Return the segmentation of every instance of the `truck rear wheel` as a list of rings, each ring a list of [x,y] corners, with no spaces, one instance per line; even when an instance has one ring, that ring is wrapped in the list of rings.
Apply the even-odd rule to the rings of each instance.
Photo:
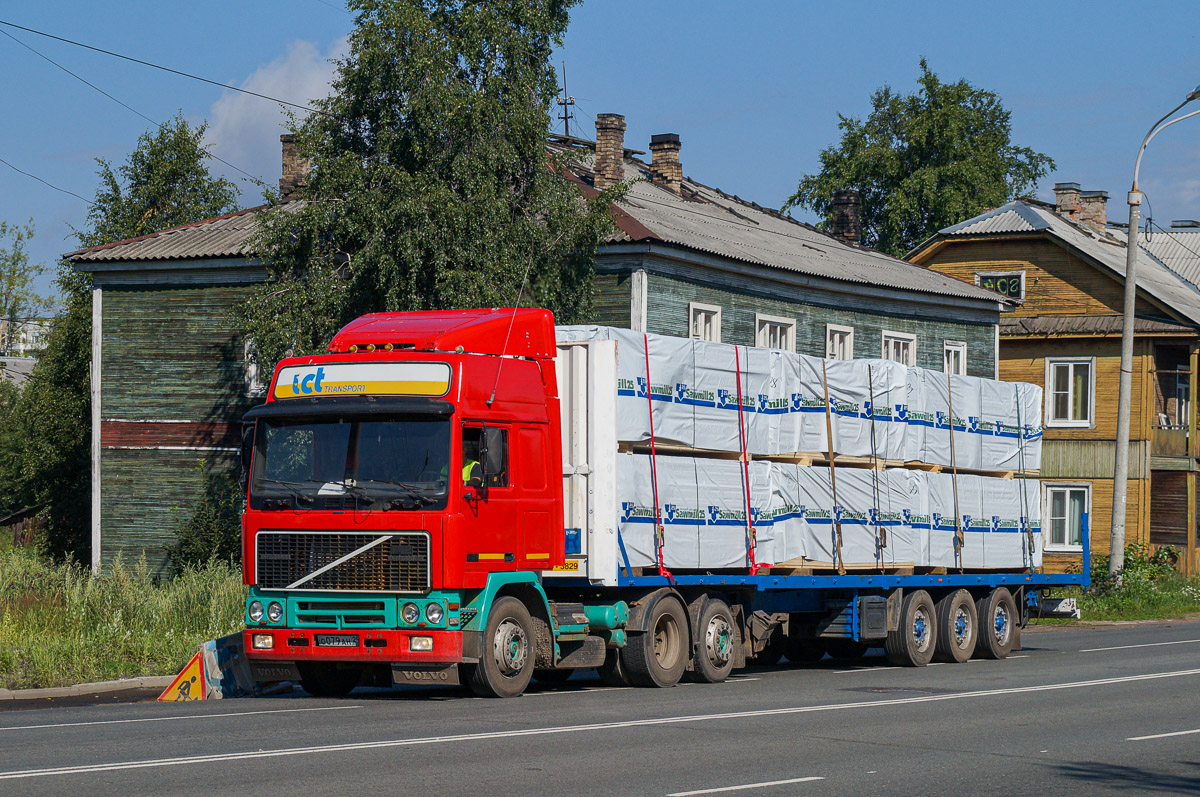
[[[359,683],[362,677],[362,671],[357,668],[338,668],[333,662],[298,662],[297,667],[299,671],[301,687],[312,696],[323,697],[341,697],[350,693]]]
[[[969,660],[973,654],[976,646],[978,631],[978,618],[975,602],[969,593],[962,588],[942,597],[936,604],[937,632],[935,658],[940,661],[961,663]]]
[[[1019,621],[1015,602],[1010,592],[1003,586],[992,591],[976,603],[980,629],[974,651],[975,655],[982,658],[1005,659],[1011,652],[1017,637],[1017,625]]]
[[[622,664],[631,683],[636,686],[647,687],[669,687],[679,682],[687,663],[687,648],[688,628],[686,612],[678,600],[668,595],[661,595],[647,611],[646,631],[630,634],[627,644],[622,650]]]
[[[899,626],[895,631],[889,631],[885,641],[885,648],[889,661],[900,666],[926,666],[931,660],[936,648],[936,616],[933,601],[926,590],[916,590],[905,594],[901,606]]]
[[[732,671],[734,660],[734,651],[739,642],[737,630],[730,609],[723,600],[713,599],[708,601],[701,613],[697,629],[697,637],[694,656],[694,672],[695,680],[706,683],[719,683],[724,681]]]
[[[632,685],[628,678],[621,660],[621,649],[611,648],[606,653],[605,661],[596,670],[602,683],[607,686],[616,687],[627,687]]]
[[[532,618],[524,604],[515,597],[505,596],[496,600],[488,617],[484,635],[484,652],[468,682],[472,692],[483,697],[514,697],[523,693],[532,678],[535,661]]]

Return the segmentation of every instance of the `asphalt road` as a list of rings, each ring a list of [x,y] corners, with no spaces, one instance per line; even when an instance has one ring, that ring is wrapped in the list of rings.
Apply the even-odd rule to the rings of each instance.
[[[197,703],[102,705],[0,713],[0,794],[219,794],[608,795],[770,795],[1078,793],[1194,793],[1200,791],[1200,622],[1025,631],[1023,651],[1008,660],[902,669],[868,657],[868,667],[827,662],[815,667],[750,668],[723,685],[685,684],[666,690],[604,688],[589,673],[552,687],[534,685],[525,697],[486,701],[447,687],[357,691],[343,701],[296,696]]]

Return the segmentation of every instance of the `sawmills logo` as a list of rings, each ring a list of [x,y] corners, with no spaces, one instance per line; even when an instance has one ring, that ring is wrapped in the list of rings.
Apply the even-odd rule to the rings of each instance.
[[[705,515],[704,511],[698,508],[688,507],[680,507],[675,504],[664,504],[664,518],[666,523],[677,524],[685,524],[696,525],[705,523]]]
[[[1002,518],[999,516],[992,516],[990,531],[994,533],[1016,533],[1022,531],[1025,525],[1024,519]]]
[[[716,406],[716,395],[713,391],[696,389],[685,383],[675,383],[674,390],[674,403],[688,405],[711,407]]]
[[[741,509],[725,509],[719,506],[713,505],[707,506],[707,517],[709,525],[730,525],[732,524],[741,525],[746,522],[745,511]]]
[[[784,398],[772,398],[765,394],[759,394],[757,412],[761,414],[787,414],[790,410],[790,403],[788,399]]]
[[[639,522],[655,522],[656,514],[653,507],[639,506],[632,502],[622,502],[622,523]]]
[[[909,420],[909,409],[907,404],[895,404],[892,419],[898,422],[907,423]]]
[[[737,408],[738,404],[738,398],[735,392],[730,391],[726,389],[718,389],[717,394],[717,407],[724,409]],[[753,397],[749,395],[742,395],[741,407],[744,411],[755,412],[755,401]]]
[[[873,526],[886,525],[897,525],[907,523],[907,510],[894,512],[883,512],[876,508],[870,508],[869,513],[870,524]]]

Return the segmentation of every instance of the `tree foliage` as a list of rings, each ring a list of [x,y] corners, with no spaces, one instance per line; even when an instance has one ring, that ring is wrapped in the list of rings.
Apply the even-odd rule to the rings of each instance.
[[[565,31],[572,0],[499,0],[487,4],[444,0],[353,0],[348,5],[357,16],[348,56],[337,63],[332,97],[314,102],[316,112],[294,126],[297,147],[314,165],[300,202],[268,211],[259,250],[271,277],[237,313],[239,326],[255,340],[259,359],[269,363],[287,351],[318,352],[342,324],[366,312],[523,304],[550,307],[562,321],[583,321],[590,311],[591,279],[595,249],[612,222],[607,207],[615,192],[584,200],[578,186],[564,178],[564,164],[546,153],[546,134],[556,79],[548,58]]]
[[[865,120],[839,115],[840,145],[821,151],[821,172],[801,177],[797,191],[786,202],[783,208],[804,207],[830,219],[834,190],[855,188],[860,194],[864,244],[900,257],[939,229],[1026,194],[1055,166],[1051,157],[1011,143],[1011,116],[998,95],[966,82],[943,83],[922,58],[918,92],[901,96],[885,85],[871,96],[872,111]]]
[[[26,249],[27,243],[35,234],[32,219],[26,224],[9,224],[0,220],[0,322],[8,321],[5,335],[0,336],[0,356],[5,355],[11,346],[15,330],[22,322],[39,317],[51,307],[52,299],[39,295],[33,281],[46,270],[44,265],[30,264]],[[2,242],[9,240],[7,246]]]
[[[91,420],[89,369],[91,357],[91,279],[65,262],[60,264],[57,284],[62,294],[62,310],[54,320],[46,344],[27,383],[9,410],[5,424],[0,429],[0,513],[40,505],[48,522],[47,547],[56,555],[86,559],[90,537],[90,454]],[[180,116],[168,123],[141,136],[125,163],[114,169],[110,163],[98,159],[100,181],[86,230],[75,230],[78,243],[86,248],[209,218],[234,209],[236,197],[233,185],[210,175],[201,143],[204,126],[193,128]]]

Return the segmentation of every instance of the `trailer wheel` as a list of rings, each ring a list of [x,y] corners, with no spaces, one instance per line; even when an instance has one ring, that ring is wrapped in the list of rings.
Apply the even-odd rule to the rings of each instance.
[[[901,607],[899,627],[894,631],[889,632],[885,641],[885,648],[889,661],[900,666],[925,666],[930,662],[936,648],[936,639],[937,633],[935,607],[929,594],[924,590],[916,590],[905,594]]]
[[[978,634],[978,617],[975,602],[968,591],[960,589],[944,595],[936,604],[937,631],[935,658],[940,661],[961,663],[969,660],[974,653]]]
[[[515,597],[505,596],[495,601],[489,614],[484,635],[485,650],[469,681],[469,686],[475,694],[484,697],[516,697],[527,688],[533,674],[535,660],[532,619],[525,605]]]
[[[824,640],[825,648],[832,658],[843,660],[859,660],[863,658],[870,646],[864,643],[845,638],[828,638]]]
[[[602,683],[607,686],[618,687],[627,687],[632,685],[624,669],[620,649],[612,648],[606,651],[605,661],[597,669],[597,673]]]
[[[1010,654],[1015,643],[1019,619],[1015,602],[1010,592],[1005,587],[999,587],[977,601],[976,607],[979,620],[980,630],[974,652],[977,657],[997,659],[1004,659]]]
[[[298,662],[297,667],[299,671],[301,687],[312,696],[321,697],[341,697],[350,693],[359,683],[362,677],[362,670],[355,668],[338,668],[335,664],[328,662]]]
[[[786,656],[789,661],[795,664],[806,663],[816,663],[823,659],[827,649],[826,640],[815,637],[803,636],[798,635],[789,635],[786,647]]]
[[[694,670],[695,680],[706,683],[719,683],[724,681],[732,671],[736,646],[740,643],[736,626],[728,605],[722,600],[710,599],[701,612],[697,630],[697,637],[694,656]]]
[[[622,664],[632,685],[644,687],[669,687],[679,682],[687,663],[688,620],[684,607],[673,597],[661,595],[647,611],[647,632],[630,634],[627,644],[622,650]]]

